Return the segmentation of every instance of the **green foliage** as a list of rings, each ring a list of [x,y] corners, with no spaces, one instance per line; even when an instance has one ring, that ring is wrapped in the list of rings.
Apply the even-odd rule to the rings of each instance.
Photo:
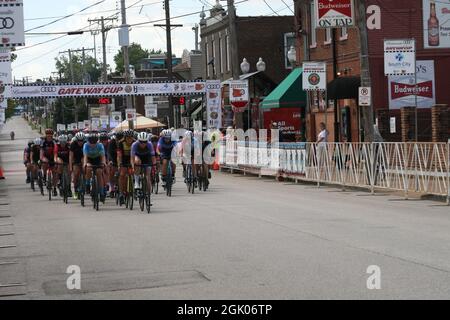
[[[129,49],[129,55],[130,65],[134,66],[136,71],[138,69],[138,65],[141,60],[148,57],[152,54],[163,54],[162,50],[157,50],[153,49],[149,50],[147,49],[143,49],[141,45],[137,43],[132,43]],[[122,50],[119,50],[117,54],[114,57],[114,61],[116,65],[116,72],[122,74],[124,71],[124,59]]]
[[[70,58],[66,55],[55,58],[56,62],[56,69],[59,74],[61,78],[62,82],[72,82],[71,75],[69,59]],[[91,82],[98,82],[101,75],[101,68],[100,63],[90,56],[86,54],[85,57],[85,64],[86,74],[89,75]],[[83,66],[81,53],[77,54],[73,53],[72,56],[72,62],[73,68],[74,78],[73,82],[79,83],[83,83]]]
[[[5,118],[8,119],[12,117],[14,115],[15,109],[17,106],[17,101],[13,100],[9,99],[11,100],[8,100],[8,105],[6,110],[5,111]]]

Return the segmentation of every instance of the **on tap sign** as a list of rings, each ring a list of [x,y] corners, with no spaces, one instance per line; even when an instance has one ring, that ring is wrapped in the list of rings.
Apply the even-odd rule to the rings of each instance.
[[[230,102],[233,107],[233,112],[243,112],[247,108],[249,101],[249,87],[248,80],[232,80],[229,82],[230,90]]]
[[[316,28],[332,28],[347,27],[351,27],[355,25],[354,12],[354,5],[353,0],[315,0],[314,6],[316,18]]]

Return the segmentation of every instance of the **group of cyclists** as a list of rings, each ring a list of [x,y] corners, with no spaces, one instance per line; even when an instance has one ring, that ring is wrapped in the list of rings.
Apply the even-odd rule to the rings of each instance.
[[[100,202],[105,203],[106,197],[117,198],[117,205],[124,205],[130,194],[130,180],[135,195],[137,190],[142,190],[144,182],[149,193],[157,193],[158,183],[161,179],[164,190],[170,180],[170,185],[175,184],[176,165],[174,155],[182,156],[184,183],[191,183],[196,189],[199,176],[204,178],[204,191],[206,191],[211,176],[210,164],[203,160],[203,153],[211,144],[210,135],[206,132],[194,132],[187,129],[182,137],[173,129],[162,130],[159,135],[129,130],[108,133],[104,132],[75,132],[71,134],[63,133],[57,136],[53,129],[45,129],[45,136],[29,141],[24,151],[24,163],[27,177],[26,182],[31,184],[31,188],[35,190],[34,183],[41,179],[40,189],[43,195],[43,186],[51,186],[48,190],[50,196],[57,197],[59,188],[59,195],[79,200],[81,192],[88,195],[92,192],[92,181],[95,181]],[[64,170],[68,172],[69,182],[66,186],[68,190],[64,190],[63,180]],[[186,173],[192,171],[192,178]],[[146,181],[140,181],[143,177]]]

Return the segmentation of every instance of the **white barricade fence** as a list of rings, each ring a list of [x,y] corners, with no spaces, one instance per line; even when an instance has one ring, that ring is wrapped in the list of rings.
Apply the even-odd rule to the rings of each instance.
[[[260,142],[229,141],[222,143],[220,152],[220,166],[243,171],[248,170],[259,170],[260,174],[271,174],[320,183],[330,183],[345,186],[367,187],[373,191],[376,188],[404,191],[406,195],[410,192],[449,196],[450,175],[449,170],[449,144],[443,143],[329,143],[325,145],[319,145],[315,143],[282,143],[272,146],[268,143]]]

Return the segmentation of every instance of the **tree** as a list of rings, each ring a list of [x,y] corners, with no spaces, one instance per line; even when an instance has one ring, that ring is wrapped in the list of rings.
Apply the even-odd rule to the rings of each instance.
[[[145,58],[148,58],[150,54],[163,54],[162,50],[158,50],[152,49],[151,50],[143,49],[141,45],[137,43],[132,43],[128,50],[129,50],[129,55],[130,65],[134,66],[136,71],[138,66],[138,65],[141,60]],[[116,64],[116,72],[122,74],[124,71],[124,59],[122,50],[119,50],[117,54],[113,57]]]
[[[100,63],[90,56],[86,54],[85,57],[85,67],[86,73],[89,77],[91,82],[97,82],[101,75],[101,68]],[[61,77],[64,82],[72,82],[69,59],[67,55],[55,58],[56,62],[56,68]],[[73,81],[79,83],[83,82],[83,67],[82,58],[81,54],[72,53],[72,61],[74,77]]]

